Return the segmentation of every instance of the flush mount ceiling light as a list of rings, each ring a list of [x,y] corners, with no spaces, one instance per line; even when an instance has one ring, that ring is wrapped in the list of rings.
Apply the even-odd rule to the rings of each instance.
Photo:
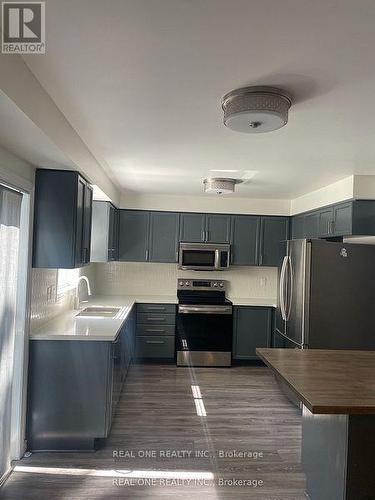
[[[284,126],[288,121],[288,112],[292,102],[291,96],[286,92],[278,88],[263,86],[252,86],[234,90],[226,94],[222,100],[222,108],[224,112],[224,124],[229,128],[235,131],[250,133],[261,133],[276,130]]]
[[[225,194],[232,194],[235,190],[235,185],[240,183],[243,181],[239,179],[227,178],[208,178],[203,181],[205,193],[222,195]]]

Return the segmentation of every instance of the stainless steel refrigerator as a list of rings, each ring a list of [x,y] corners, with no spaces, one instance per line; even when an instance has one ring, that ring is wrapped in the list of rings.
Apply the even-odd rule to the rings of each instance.
[[[375,245],[366,245],[318,240],[304,240],[287,240],[283,245],[283,256],[279,269],[278,305],[276,315],[276,326],[274,342],[275,347],[342,349],[375,349]]]

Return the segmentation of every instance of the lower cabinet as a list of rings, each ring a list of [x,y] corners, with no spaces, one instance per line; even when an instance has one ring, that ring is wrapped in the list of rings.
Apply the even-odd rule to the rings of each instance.
[[[256,348],[261,347],[271,347],[271,339],[273,316],[273,307],[247,306],[234,306],[233,339],[233,354],[232,356],[234,360],[259,360],[256,354]]]
[[[165,359],[174,359],[175,355],[175,326],[176,306],[173,304],[140,304],[137,304],[136,348],[136,357],[139,358],[152,360]]]
[[[31,340],[29,358],[28,401],[26,437],[28,450],[34,451],[75,450],[94,450],[96,438],[106,438],[110,430],[113,416],[134,351],[135,335],[135,308],[133,308],[115,342],[104,341],[54,340]]]

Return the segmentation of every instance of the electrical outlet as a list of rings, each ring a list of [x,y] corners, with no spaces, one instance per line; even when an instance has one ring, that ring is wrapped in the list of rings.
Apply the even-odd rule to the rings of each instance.
[[[261,277],[259,281],[260,287],[266,287],[267,285],[267,278],[265,277]]]

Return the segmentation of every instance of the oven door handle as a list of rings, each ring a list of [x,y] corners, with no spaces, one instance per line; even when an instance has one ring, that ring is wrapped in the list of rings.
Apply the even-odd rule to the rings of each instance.
[[[228,315],[232,314],[232,305],[223,306],[217,305],[219,306],[213,305],[178,305],[178,313],[181,314],[224,314]]]

